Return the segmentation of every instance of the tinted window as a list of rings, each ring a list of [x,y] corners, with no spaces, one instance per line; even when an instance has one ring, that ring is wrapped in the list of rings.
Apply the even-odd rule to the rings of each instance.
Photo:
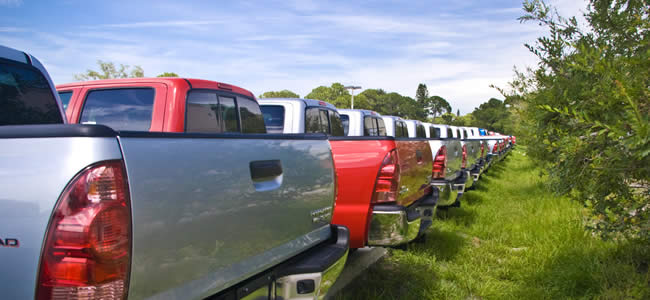
[[[387,135],[386,130],[385,124],[383,120],[384,119],[379,118],[375,118],[377,122],[377,131],[379,136],[385,136]]]
[[[194,91],[189,94],[187,99],[186,126],[186,132],[218,133],[223,132],[223,127],[220,122],[218,116],[219,116],[218,99],[216,94],[209,92],[198,92]]]
[[[463,133],[465,138],[469,137],[467,130],[463,130]]]
[[[349,132],[349,116],[347,115],[340,115],[341,120],[344,131],[344,135],[347,136]]]
[[[406,125],[404,122],[400,121],[399,121],[394,124],[396,124],[395,131],[395,137],[408,137],[408,135]]]
[[[456,131],[457,137],[458,138],[462,138],[460,130],[457,129]]]
[[[66,110],[70,101],[72,94],[71,90],[70,92],[59,92],[58,94],[63,106],[63,109]]]
[[[239,107],[241,122],[242,129],[242,133],[266,133],[265,125],[261,110],[257,102],[253,100],[245,98],[239,97],[237,99],[237,103]]]
[[[453,132],[451,128],[447,128],[447,138],[453,138]]]
[[[319,113],[320,114],[321,128],[323,128],[323,132],[330,134],[329,125],[329,121],[328,112],[325,110],[320,110]]]
[[[347,131],[347,125],[345,130],[344,128],[341,116],[336,112],[330,111],[330,119],[331,131],[331,135],[336,136],[341,136],[346,135]]]
[[[261,106],[261,111],[262,111],[266,129],[268,133],[283,133],[284,125],[284,118],[285,110],[283,106]]]
[[[421,124],[417,124],[416,127],[416,137],[421,138],[426,138],[426,132],[424,126]]]
[[[87,94],[83,109],[81,114],[80,123],[93,124],[102,124],[117,130],[144,131],[148,131],[150,127],[152,115],[154,98],[154,89],[148,88],[132,88],[128,89],[117,89],[97,90],[91,91]]]
[[[440,129],[436,128],[432,126],[430,127],[429,128],[429,134],[430,138],[440,138]]]
[[[374,118],[366,116],[365,118],[364,116],[364,136],[377,136],[377,124]]]
[[[0,63],[0,125],[41,124],[45,124],[64,123],[56,100],[50,87],[48,82],[42,74],[32,67],[5,63]]]
[[[305,129],[305,133],[328,133],[328,128],[323,126],[321,120],[321,116],[320,109],[316,108],[306,108]],[[327,122],[327,120],[324,121]]]
[[[236,106],[234,98],[230,97],[219,96],[219,107],[221,122],[225,132],[231,132],[236,133],[240,132],[239,128],[238,115]]]

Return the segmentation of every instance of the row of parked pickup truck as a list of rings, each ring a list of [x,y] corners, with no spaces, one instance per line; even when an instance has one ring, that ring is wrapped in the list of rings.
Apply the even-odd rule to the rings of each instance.
[[[0,211],[0,258],[5,266],[0,274],[2,299],[142,299],[323,299],[343,269],[349,250],[370,246],[399,247],[423,235],[432,224],[436,209],[458,206],[463,192],[472,186],[489,166],[504,157],[515,142],[514,137],[487,133],[480,128],[429,124],[365,110],[338,109],[325,101],[302,99],[256,99],[252,93],[236,86],[207,80],[176,78],[146,78],[91,81],[54,86],[44,67],[36,58],[23,52],[0,46]]]

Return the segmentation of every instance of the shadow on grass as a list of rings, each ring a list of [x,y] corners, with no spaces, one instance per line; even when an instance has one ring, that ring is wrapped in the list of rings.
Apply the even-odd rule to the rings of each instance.
[[[650,261],[650,252],[647,246],[632,243],[605,249],[601,248],[585,247],[578,245],[566,247],[557,251],[555,255],[549,258],[540,268],[524,277],[513,294],[517,298],[541,298],[556,299],[575,298],[634,299],[650,299],[650,273],[647,266]]]
[[[435,256],[438,261],[452,261],[459,253],[460,249],[468,243],[465,237],[458,233],[440,230],[439,228],[433,227],[428,230],[426,234],[426,241],[423,243],[413,243],[409,244],[408,252],[409,251],[417,255],[424,253],[430,256]]]
[[[461,199],[461,203],[462,203],[460,208],[457,207],[439,208],[436,211],[436,218],[443,220],[452,220],[457,223],[462,225],[469,226],[475,222],[476,218],[476,213],[471,210],[467,210],[462,207],[463,201],[465,201],[464,195]],[[435,220],[433,225],[435,228]]]
[[[439,289],[439,285],[438,280],[431,280],[438,277],[431,264],[423,261],[411,261],[407,264],[396,263],[389,259],[381,259],[364,272],[349,285],[336,295],[335,299],[348,299],[352,300],[361,299],[425,299],[427,291]]]

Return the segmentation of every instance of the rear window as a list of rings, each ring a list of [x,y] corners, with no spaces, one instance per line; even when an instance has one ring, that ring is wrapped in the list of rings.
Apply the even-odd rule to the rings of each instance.
[[[142,131],[148,131],[150,127],[152,115],[154,99],[154,89],[150,88],[129,88],[125,89],[111,89],[90,91],[86,97],[80,119],[80,123],[85,124],[102,124],[117,130]]]
[[[430,127],[429,128],[429,134],[430,138],[440,138],[440,129],[432,126]]]
[[[72,95],[72,91],[67,91],[69,92],[59,92],[58,94],[63,106],[63,109],[66,110],[68,106]]]
[[[377,136],[378,134],[377,130],[377,126],[374,118],[370,117],[364,117],[364,136]]]
[[[341,116],[336,112],[330,111],[329,110],[330,119],[331,131],[331,135],[336,136],[343,136],[347,133],[345,129],[344,128]]]
[[[305,112],[305,133],[323,133],[335,136],[341,136],[345,134],[344,126],[340,117],[336,112],[326,109],[322,109],[318,107],[311,108],[307,108]]]
[[[426,138],[426,132],[424,126],[421,124],[417,124],[416,127],[416,137],[419,138]]]
[[[285,110],[283,106],[261,106],[261,111],[262,111],[266,129],[268,133],[284,133],[284,120]]]
[[[395,124],[395,137],[408,137],[408,131],[405,122],[401,121],[397,121]]]
[[[383,120],[384,119],[379,118],[375,118],[377,122],[378,134],[380,136],[385,136],[387,135],[386,130],[385,124]]]
[[[344,132],[344,135],[347,136],[349,132],[349,116],[347,115],[340,115],[340,117],[342,124]]]
[[[253,100],[241,97],[237,97],[237,103],[239,107],[240,117],[241,117],[242,133],[266,133],[265,123],[259,105]]]
[[[386,131],[385,124],[382,118],[367,116],[365,117],[364,118],[364,136],[386,136]]]
[[[56,100],[48,82],[44,76],[36,69],[31,66],[0,62],[0,125],[46,124],[64,123]]]

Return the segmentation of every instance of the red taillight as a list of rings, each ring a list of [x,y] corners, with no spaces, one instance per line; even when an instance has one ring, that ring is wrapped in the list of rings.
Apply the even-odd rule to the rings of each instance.
[[[467,150],[466,145],[463,145],[462,150],[462,168],[466,168],[467,162]]]
[[[434,159],[433,165],[432,176],[435,179],[440,179],[445,177],[446,168],[447,160],[446,154],[447,154],[446,146],[442,146],[439,150]]]
[[[398,158],[396,150],[391,150],[385,157],[381,165],[376,181],[372,201],[372,203],[379,203],[396,201],[399,187],[400,175],[400,168],[398,162]]]
[[[90,166],[80,173],[68,184],[56,206],[50,222],[41,257],[40,269],[37,290],[37,299],[124,299],[127,293],[131,251],[131,225],[130,202],[125,170],[121,161],[109,161]]]

